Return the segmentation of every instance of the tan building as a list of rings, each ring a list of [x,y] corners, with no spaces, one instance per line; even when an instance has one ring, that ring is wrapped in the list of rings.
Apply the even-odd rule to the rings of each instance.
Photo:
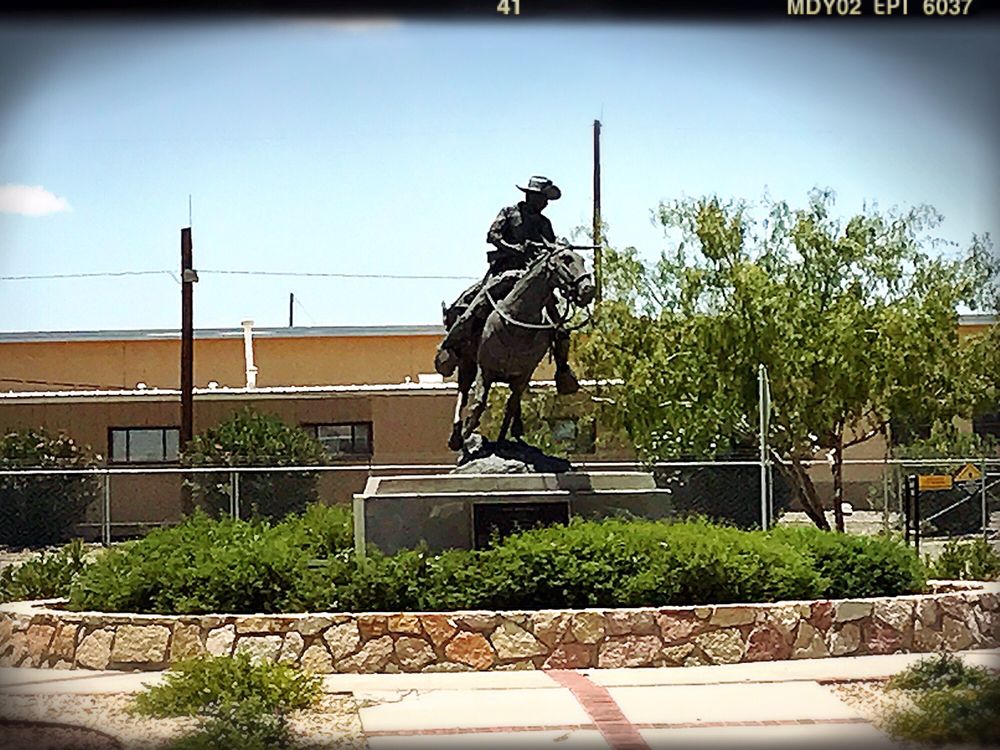
[[[444,332],[440,326],[241,328],[196,330],[194,356],[194,433],[217,424],[245,404],[307,429],[324,443],[338,468],[322,474],[321,495],[329,501],[345,501],[362,488],[369,469],[345,469],[347,465],[404,466],[454,465],[455,455],[446,448],[455,401],[455,386],[432,372],[435,349]],[[179,332],[169,330],[132,331],[0,333],[0,431],[41,426],[63,431],[90,447],[111,466],[141,468],[176,467],[180,418],[179,365]],[[112,502],[115,523],[176,520],[179,514],[179,477],[115,476]],[[859,485],[848,497],[861,502],[866,484],[881,476],[881,467],[855,467],[846,479]],[[885,446],[874,440],[851,449],[849,458],[882,459]],[[963,336],[993,324],[992,316],[962,316]],[[627,459],[628,453],[589,453],[578,458],[587,461]],[[816,481],[828,485],[829,471],[819,465],[813,472]],[[539,379],[552,378],[552,366],[546,360],[535,375]],[[975,427],[995,432],[998,426],[988,420]],[[572,425],[559,424],[559,431],[573,433]]]
[[[194,350],[194,433],[213,427],[244,406],[279,417],[284,422],[305,428],[328,448],[334,468],[321,474],[320,491],[325,500],[343,502],[362,489],[370,471],[350,466],[454,466],[455,456],[446,446],[456,398],[456,387],[433,372],[433,357],[444,330],[437,325],[352,328],[245,328],[196,330]],[[177,466],[180,412],[178,331],[143,331],[0,333],[0,389],[0,431],[39,427],[63,431],[101,456],[106,464],[117,468],[158,469]],[[180,475],[114,475],[111,501],[114,524],[175,521],[180,515]],[[538,377],[551,376],[551,366],[543,362]]]

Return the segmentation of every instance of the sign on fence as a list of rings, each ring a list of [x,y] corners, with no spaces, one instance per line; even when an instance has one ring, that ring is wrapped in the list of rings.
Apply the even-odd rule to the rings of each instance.
[[[971,463],[966,463],[954,476],[954,482],[958,483],[967,482],[975,482],[981,479],[983,475],[981,471]]]
[[[953,488],[953,477],[950,475],[919,475],[918,482],[918,490],[923,491],[950,490]]]

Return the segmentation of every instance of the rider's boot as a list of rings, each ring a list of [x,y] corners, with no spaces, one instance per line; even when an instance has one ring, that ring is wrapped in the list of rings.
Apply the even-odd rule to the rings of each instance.
[[[570,395],[579,391],[580,385],[568,362],[569,350],[569,335],[561,330],[556,336],[552,347],[556,368],[555,378],[557,393],[561,395]]]

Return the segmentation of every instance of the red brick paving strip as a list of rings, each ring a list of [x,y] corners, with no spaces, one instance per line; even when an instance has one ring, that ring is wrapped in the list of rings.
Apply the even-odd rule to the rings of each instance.
[[[649,750],[649,746],[642,737],[638,730],[625,716],[606,688],[594,683],[581,673],[571,670],[544,670],[551,678],[569,690],[592,719],[612,750]]]

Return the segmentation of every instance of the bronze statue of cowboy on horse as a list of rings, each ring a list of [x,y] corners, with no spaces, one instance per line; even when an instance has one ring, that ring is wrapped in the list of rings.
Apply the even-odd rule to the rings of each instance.
[[[435,369],[446,377],[458,371],[459,393],[449,448],[462,451],[479,424],[493,382],[509,383],[510,392],[497,442],[503,442],[508,430],[515,439],[522,438],[521,397],[536,367],[548,350],[552,352],[556,367],[556,384],[559,394],[575,393],[580,387],[568,363],[569,343],[568,320],[569,308],[561,314],[558,308],[560,297],[570,305],[585,307],[595,296],[594,279],[575,250],[591,248],[557,241],[548,218],[541,213],[550,200],[558,200],[562,191],[547,178],[534,175],[522,189],[526,198],[515,205],[502,209],[488,232],[487,241],[495,248],[487,252],[489,269],[484,279],[467,289],[454,304],[442,311],[447,332],[435,358]],[[469,413],[462,420],[462,413],[471,398]]]

